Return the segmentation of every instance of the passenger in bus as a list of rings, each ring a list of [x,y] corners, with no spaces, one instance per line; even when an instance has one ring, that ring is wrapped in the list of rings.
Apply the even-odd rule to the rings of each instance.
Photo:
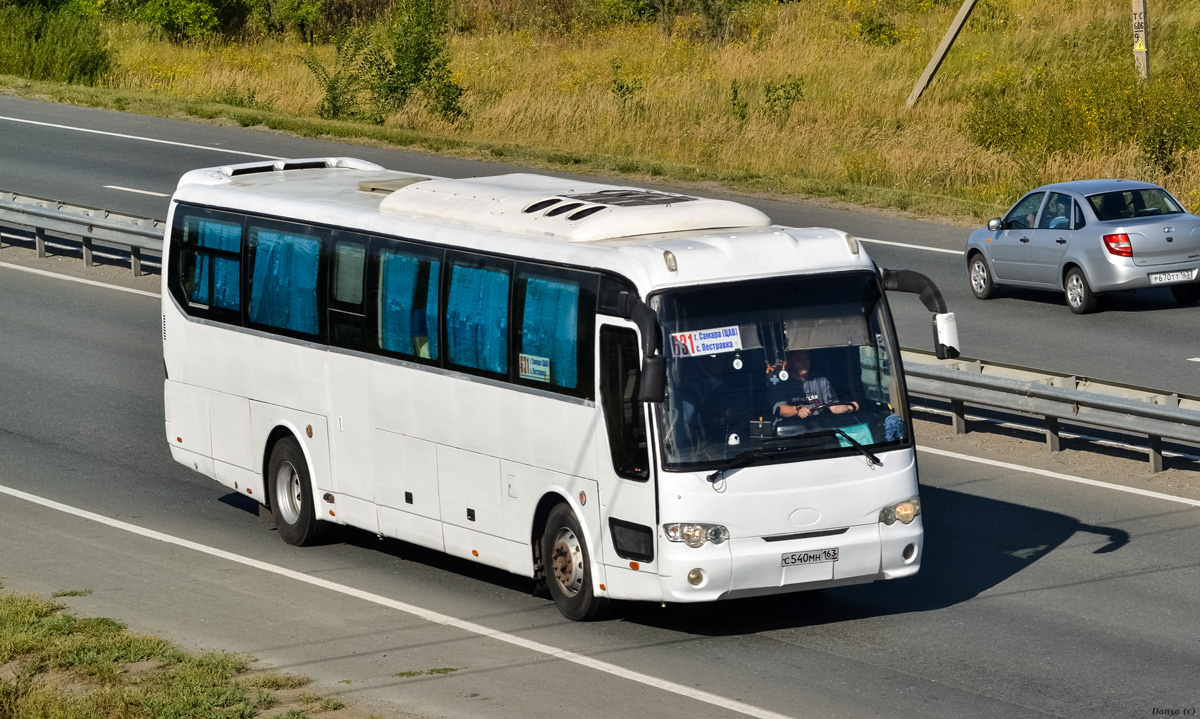
[[[775,403],[774,413],[781,418],[798,418],[803,419],[821,413],[843,414],[858,411],[859,403],[853,400],[843,401],[835,392],[827,377],[811,374],[811,358],[808,350],[789,350],[787,354],[787,370],[794,373],[798,385],[789,383],[791,398]]]

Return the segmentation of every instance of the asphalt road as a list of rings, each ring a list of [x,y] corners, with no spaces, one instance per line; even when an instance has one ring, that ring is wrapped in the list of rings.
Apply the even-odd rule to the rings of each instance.
[[[252,653],[267,664],[315,678],[319,692],[337,691],[384,717],[406,712],[435,717],[623,716],[960,717],[1149,717],[1156,711],[1200,708],[1200,543],[1199,508],[925,453],[920,454],[927,539],[923,571],[912,579],[806,594],[698,607],[623,605],[611,621],[571,624],[519,578],[355,531],[329,546],[301,549],[286,546],[258,520],[251,503],[171,461],[163,435],[160,337],[156,299],[0,269],[0,576],[6,590],[42,592],[88,589],[92,594],[67,600],[82,613],[113,617],[192,647]],[[436,668],[456,669],[445,675],[396,676]],[[94,514],[85,518],[47,500]]]
[[[861,237],[895,244],[867,243],[868,250],[881,266],[919,270],[933,278],[958,316],[962,349],[965,356],[1200,396],[1200,357],[1200,307],[1177,307],[1166,288],[1125,293],[1107,299],[1100,314],[1073,316],[1059,294],[1009,290],[996,300],[981,302],[970,295],[961,251],[970,228],[768,199],[726,196],[754,205],[784,225],[837,227]],[[169,196],[181,174],[190,169],[271,157],[355,156],[392,168],[441,176],[464,177],[525,170],[512,166],[297,138],[261,131],[154,118],[0,96],[0,189],[145,216],[165,217]],[[928,313],[912,295],[892,299],[904,346],[932,350],[933,335]],[[664,188],[697,193],[695,188]]]

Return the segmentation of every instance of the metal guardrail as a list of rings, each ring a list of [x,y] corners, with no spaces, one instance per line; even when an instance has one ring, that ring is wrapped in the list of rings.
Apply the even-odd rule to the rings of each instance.
[[[142,274],[142,250],[161,252],[165,223],[161,220],[122,214],[4,191],[0,191],[0,221],[33,229],[38,258],[46,257],[46,233],[51,232],[81,237],[85,267],[93,266],[93,242],[97,240],[127,247],[130,251],[132,273],[136,277]]]
[[[1049,450],[1061,450],[1060,422],[1147,436],[1150,466],[1155,473],[1163,469],[1162,443],[1164,439],[1200,446],[1200,398],[1137,387],[1095,381],[1091,379],[969,359],[938,360],[931,354],[906,349],[902,354],[909,393],[950,401],[953,428],[958,433],[966,433],[965,406],[979,406],[1043,417]],[[0,191],[0,222],[33,228],[39,258],[45,256],[45,236],[48,231],[78,236],[82,239],[85,266],[92,266],[92,241],[97,240],[130,247],[133,275],[141,275],[141,249],[161,252],[164,221],[128,215]]]
[[[948,400],[951,408],[952,423],[956,433],[966,433],[965,405],[980,406],[1038,416],[1044,419],[1049,451],[1061,450],[1060,422],[1064,422],[1147,437],[1149,460],[1153,473],[1163,470],[1162,441],[1166,439],[1200,446],[1200,398],[1132,386],[1101,382],[1077,376],[1058,374],[970,359],[939,360],[929,354],[905,349],[902,356],[908,393]]]

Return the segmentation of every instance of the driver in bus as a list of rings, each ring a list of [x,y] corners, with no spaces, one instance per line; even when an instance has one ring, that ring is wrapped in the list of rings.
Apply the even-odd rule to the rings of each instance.
[[[775,414],[782,418],[798,418],[802,419],[821,413],[843,414],[858,411],[859,403],[855,401],[840,401],[827,377],[811,375],[811,360],[808,350],[788,350],[787,357],[787,367],[794,372],[800,383],[799,387],[793,389],[793,395],[790,399],[776,403],[774,407]]]

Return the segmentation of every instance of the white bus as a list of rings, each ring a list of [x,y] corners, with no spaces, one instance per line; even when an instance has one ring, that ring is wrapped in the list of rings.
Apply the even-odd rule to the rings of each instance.
[[[837,230],[778,227],[754,208],[732,202],[528,174],[459,179],[416,176],[347,157],[236,164],[188,172],[172,198],[164,254],[162,316],[166,434],[174,459],[271,509],[281,538],[292,545],[314,544],[331,524],[348,525],[533,578],[547,589],[564,615],[577,621],[599,617],[611,600],[698,602],[874,581],[914,574],[921,562],[923,534],[912,429],[885,288],[919,292],[932,311],[940,354],[956,354],[953,321],[935,287],[919,274],[880,270],[853,237]]]

